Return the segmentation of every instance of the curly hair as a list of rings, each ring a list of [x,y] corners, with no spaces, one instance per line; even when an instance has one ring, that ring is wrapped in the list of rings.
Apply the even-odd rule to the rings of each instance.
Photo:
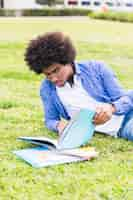
[[[64,35],[62,32],[50,32],[40,36],[39,36],[35,39],[31,40],[27,48],[24,57],[25,55],[25,60],[30,69],[34,71],[35,73],[40,74],[44,71],[42,70],[45,69],[55,63],[62,64],[64,64],[63,65],[72,63],[75,59],[76,55],[76,50],[71,41],[69,37]]]

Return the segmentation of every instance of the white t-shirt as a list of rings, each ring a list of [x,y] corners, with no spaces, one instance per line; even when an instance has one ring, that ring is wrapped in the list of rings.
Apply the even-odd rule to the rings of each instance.
[[[97,106],[104,104],[106,104],[97,101],[89,95],[85,89],[83,87],[80,78],[75,75],[74,76],[74,83],[72,87],[70,85],[67,81],[63,87],[56,87],[58,95],[66,109],[70,117],[72,117],[82,108],[87,108],[95,111]],[[117,136],[117,133],[120,127],[124,117],[124,115],[116,116],[118,115],[113,115],[111,119],[105,123],[101,125],[97,125],[95,128],[96,131],[108,134],[108,135]]]

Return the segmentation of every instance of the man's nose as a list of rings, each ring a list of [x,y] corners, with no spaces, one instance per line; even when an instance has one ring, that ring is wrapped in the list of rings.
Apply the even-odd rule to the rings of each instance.
[[[54,83],[56,83],[58,80],[57,76],[53,75],[50,77],[50,81]]]

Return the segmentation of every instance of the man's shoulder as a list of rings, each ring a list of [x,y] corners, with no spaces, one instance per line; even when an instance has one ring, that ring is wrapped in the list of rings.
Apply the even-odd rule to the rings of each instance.
[[[81,61],[77,62],[78,66],[81,71],[84,69],[90,71],[90,72],[97,71],[98,70],[99,72],[99,69],[104,67],[105,65],[103,61],[97,60],[83,60],[85,61]]]

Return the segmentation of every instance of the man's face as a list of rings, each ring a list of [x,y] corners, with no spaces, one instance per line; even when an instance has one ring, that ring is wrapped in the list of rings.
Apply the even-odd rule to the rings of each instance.
[[[47,68],[43,70],[43,72],[47,78],[48,79],[57,86],[59,87],[63,87],[65,83],[73,74],[73,69],[71,65],[69,64],[65,65],[59,64],[53,64]]]

